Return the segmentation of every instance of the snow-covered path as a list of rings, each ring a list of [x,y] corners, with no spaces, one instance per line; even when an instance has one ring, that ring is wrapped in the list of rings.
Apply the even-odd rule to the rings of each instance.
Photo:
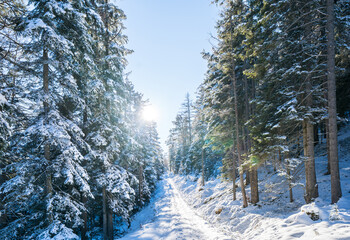
[[[145,240],[169,239],[183,240],[197,240],[232,239],[232,237],[226,235],[215,228],[214,228],[202,218],[196,214],[192,208],[188,206],[182,197],[181,193],[177,190],[171,178],[166,178],[160,182],[155,196],[149,206],[136,215],[131,227],[131,232],[122,238],[120,239],[127,240],[143,239]]]

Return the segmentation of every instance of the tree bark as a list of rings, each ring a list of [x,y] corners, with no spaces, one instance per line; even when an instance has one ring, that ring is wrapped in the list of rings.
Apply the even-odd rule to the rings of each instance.
[[[236,198],[236,183],[235,185],[236,179],[236,162],[234,150],[234,147],[232,147],[233,151],[232,149],[233,165],[232,164],[233,168],[232,176],[233,180],[233,199],[235,202]]]
[[[326,120],[326,137],[327,153],[328,153],[327,156],[327,161],[328,159],[327,166],[327,173],[326,171],[325,175],[330,175],[331,172],[330,167],[330,161],[331,163],[330,157],[329,150],[330,152],[329,143],[329,127],[328,120]]]
[[[315,146],[320,143],[319,132],[319,126],[320,126],[319,124],[315,124],[314,127],[314,144]]]
[[[247,143],[246,139],[242,139],[242,149],[243,147],[244,160],[242,161],[247,160],[248,154],[247,147]],[[245,177],[245,186],[248,186],[250,183],[250,170],[248,169],[244,171],[246,179]],[[246,135],[245,129],[243,126],[242,128],[242,133],[245,137]],[[242,158],[243,160],[243,157]]]
[[[251,201],[254,205],[255,204],[259,202],[259,196],[258,177],[258,166],[252,166],[251,175]],[[249,116],[254,115],[255,111],[254,104],[250,104],[250,100],[248,97],[248,104],[247,102]],[[251,85],[252,86],[251,91],[251,98],[254,99],[255,97],[255,85],[254,80],[252,80]],[[250,150],[252,145],[252,141],[251,141],[249,129],[247,133],[248,141],[248,149]],[[246,89],[248,90],[248,83]],[[249,117],[247,117],[247,122],[249,119]],[[248,79],[246,78],[245,78],[246,80]]]
[[[230,56],[232,57],[232,61],[231,65],[232,69],[232,78],[231,80],[234,100],[235,120],[236,143],[238,160],[238,164],[242,167],[239,169],[240,181],[241,189],[243,201],[243,208],[247,207],[248,205],[245,189],[244,180],[244,174],[243,163],[241,153],[240,139],[239,134],[240,130],[239,121],[238,107],[237,92],[237,81],[235,71],[235,61],[234,56]],[[231,41],[233,45],[233,29],[231,29]],[[230,22],[231,28],[233,27],[232,16],[231,17]],[[234,48],[232,45],[232,53],[234,52]]]
[[[327,21],[326,25],[327,35],[327,66],[328,100],[328,110],[329,132],[329,152],[331,176],[331,202],[334,203],[338,202],[342,195],[340,182],[339,165],[338,159],[337,132],[337,124],[336,101],[336,90],[335,67],[335,51],[334,28],[334,0],[327,0]]]
[[[249,119],[250,114],[249,99],[249,92],[248,81],[246,75],[243,76],[244,83],[245,103],[245,124]],[[251,148],[250,143],[249,131],[247,126],[243,126],[243,129],[245,138],[245,142],[244,147],[246,158],[248,160],[250,149]],[[249,168],[246,172],[246,186],[250,184],[251,184],[251,171]],[[244,69],[247,69],[247,62],[245,59],[244,64]]]
[[[43,81],[44,97],[44,110],[46,117],[47,117],[49,110],[48,96],[49,94],[49,74],[48,57],[48,52],[46,48],[44,48],[43,53]]]
[[[308,170],[309,175],[308,178],[309,184],[309,188],[307,191],[308,196],[309,194],[310,200],[314,199],[318,197],[318,187],[316,178],[315,159],[315,155],[314,148],[315,144],[314,137],[314,126],[310,119],[307,119],[306,122],[307,140],[307,144],[308,148],[307,149],[308,164],[309,172]],[[308,108],[313,106],[312,92],[311,90],[312,86],[309,78],[308,78],[306,87],[308,96],[306,100]]]
[[[304,131],[305,129],[304,138],[304,142],[306,142],[306,149],[304,149],[304,156],[306,157],[305,168],[305,175],[306,181],[305,192],[305,196],[304,196],[306,203],[310,203],[314,198],[318,197],[318,189],[316,179],[315,165],[314,150],[314,128],[312,114],[311,110],[310,110],[313,106],[312,78],[312,72],[310,72],[311,65],[309,65],[307,59],[311,57],[307,53],[307,49],[305,49],[305,53],[302,55],[305,60],[305,69],[308,73],[305,80],[305,94],[304,98],[305,102],[305,106],[308,112],[311,117],[306,116],[304,120]],[[305,16],[304,37],[306,45],[312,43],[311,35],[312,37],[312,27],[309,23],[313,20],[311,14],[306,14]],[[311,9],[310,5],[305,5],[304,13],[308,13]]]
[[[258,184],[258,177],[257,166],[252,166],[251,169],[251,203],[254,204],[258,203],[259,201]]]
[[[239,171],[240,177],[240,182],[243,200],[243,208],[247,207],[248,205],[245,189],[244,180],[244,174],[243,163],[241,153],[240,145],[239,128],[240,130],[239,123],[238,105],[237,96],[237,82],[235,72],[235,64],[233,59],[232,70],[233,68],[232,77],[233,84],[234,100],[235,118],[236,138],[237,153],[238,159],[239,164],[241,167]]]
[[[143,193],[142,189],[143,183],[143,167],[141,163],[139,166],[139,197],[140,205],[142,205],[142,201]]]
[[[88,239],[86,234],[87,232],[87,225],[88,217],[87,212],[85,209],[82,213],[82,218],[84,222],[82,227],[81,228],[81,240],[86,240]],[[81,198],[82,203],[85,207],[86,206],[87,198],[83,195]]]
[[[312,122],[311,124],[309,120],[304,120],[303,123],[303,132],[304,146],[305,168],[305,177],[306,181],[305,188],[305,193],[304,197],[306,203],[309,203],[314,199],[318,197],[318,187],[316,177],[315,165],[314,148],[314,132]]]
[[[306,185],[308,186],[307,193],[308,202],[306,203],[309,203],[314,199],[318,197],[318,187],[316,179],[315,161],[314,150],[314,132],[313,125],[309,120],[306,122],[307,128],[306,126],[307,132],[307,143],[308,141],[307,148],[308,174],[307,181],[310,182]]]
[[[290,156],[288,156],[288,158],[286,162],[287,164],[287,168],[286,166],[288,180],[289,194],[290,202],[291,202],[295,201],[293,199],[292,182],[290,170],[290,162],[289,160]]]
[[[309,187],[310,188],[308,184],[309,184],[309,170],[307,154],[308,154],[308,150],[307,133],[307,129],[306,120],[303,120],[302,124],[303,136],[304,157],[304,161],[305,177],[305,189],[304,198],[306,202],[309,202],[309,198],[307,195]]]
[[[202,157],[201,155],[202,161],[202,178],[201,185],[204,186],[205,186],[205,173],[204,158],[204,147],[202,147]]]
[[[44,106],[45,122],[47,122],[50,109],[49,108],[49,104],[48,100],[49,96],[49,77],[48,52],[46,48],[47,47],[44,47],[43,54],[43,82],[44,96],[44,100],[43,104]],[[51,195],[53,190],[52,185],[51,173],[50,166],[51,168],[50,155],[50,143],[47,141],[50,139],[45,139],[44,152],[44,156],[47,162],[47,166],[45,174],[45,190],[46,196],[47,196]],[[51,210],[48,210],[47,213],[46,212],[49,223],[53,223],[53,216]]]
[[[113,232],[113,212],[108,205],[107,203],[107,228],[108,240],[112,240],[114,239]]]
[[[108,226],[107,209],[107,203],[106,188],[107,187],[103,186],[102,191],[103,210],[103,236],[104,240],[109,240],[108,237]]]
[[[107,80],[108,79],[107,72],[109,68],[108,58],[107,57],[109,54],[109,46],[110,42],[109,29],[109,23],[108,4],[109,0],[105,0],[105,6],[104,11],[102,15],[102,20],[104,21],[105,27],[107,31],[104,36],[105,56],[104,69],[105,73],[104,79],[104,83],[106,91],[106,92],[110,92],[110,87]],[[108,98],[105,98],[106,104],[106,108],[110,114],[111,112],[111,102],[109,97],[107,97]]]

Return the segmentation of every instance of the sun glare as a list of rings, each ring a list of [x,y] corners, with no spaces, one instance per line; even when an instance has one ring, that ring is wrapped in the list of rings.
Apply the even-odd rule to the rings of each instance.
[[[157,109],[153,106],[152,105],[148,105],[143,108],[142,114],[142,118],[146,121],[156,121],[158,118],[158,113]]]

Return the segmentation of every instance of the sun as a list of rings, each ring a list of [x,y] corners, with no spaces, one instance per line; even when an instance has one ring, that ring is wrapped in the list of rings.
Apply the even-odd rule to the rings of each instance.
[[[142,111],[142,118],[146,121],[153,122],[151,121],[156,121],[158,118],[158,113],[157,109],[153,106],[152,105],[148,105],[144,107]]]

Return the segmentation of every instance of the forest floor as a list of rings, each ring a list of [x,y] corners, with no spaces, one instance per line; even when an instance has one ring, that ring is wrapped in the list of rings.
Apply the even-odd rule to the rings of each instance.
[[[311,204],[305,204],[303,197],[303,186],[304,182],[303,169],[299,175],[294,177],[297,183],[293,188],[294,202],[289,202],[288,181],[274,170],[274,166],[268,165],[259,170],[259,186],[260,202],[256,205],[250,205],[246,208],[242,208],[240,188],[237,189],[237,201],[232,201],[232,182],[223,181],[218,178],[207,181],[204,187],[200,186],[200,179],[195,176],[181,176],[169,174],[165,175],[163,180],[159,182],[157,190],[149,205],[136,214],[127,235],[122,238],[123,240],[146,239],[152,240],[163,239],[185,240],[234,239],[284,240],[295,239],[318,240],[350,240],[350,124],[339,132],[339,156],[341,181],[343,196],[336,205],[330,205],[330,175],[325,175],[327,167],[327,160],[325,142],[316,147],[316,166],[318,187],[320,196]],[[250,189],[249,184],[246,189],[248,196],[250,196]],[[235,185],[240,185],[238,180]],[[312,214],[314,221],[310,218]]]

